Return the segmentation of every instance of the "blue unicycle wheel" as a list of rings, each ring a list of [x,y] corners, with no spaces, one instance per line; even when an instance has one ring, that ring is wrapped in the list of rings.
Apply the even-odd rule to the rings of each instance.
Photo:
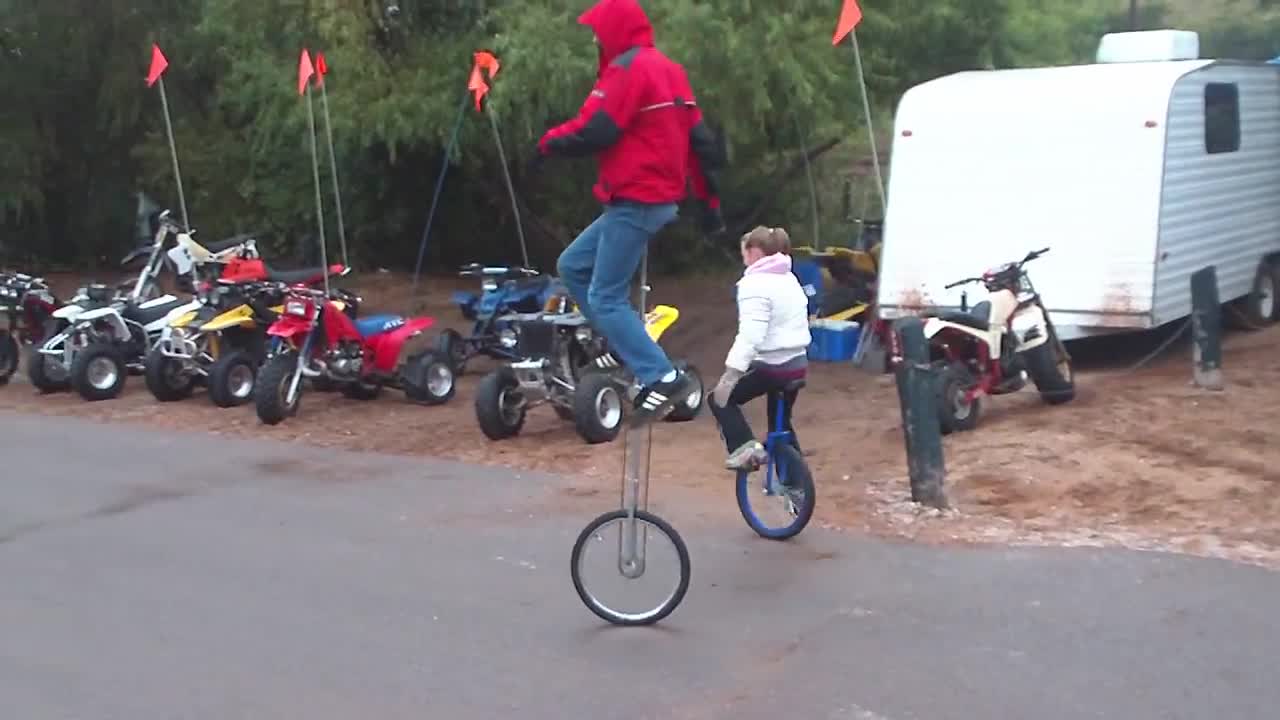
[[[801,532],[811,519],[816,504],[815,487],[811,473],[801,454],[790,443],[780,442],[770,449],[768,462],[755,471],[741,470],[737,473],[736,492],[738,506],[745,521],[757,534],[768,539],[783,540],[793,537]]]

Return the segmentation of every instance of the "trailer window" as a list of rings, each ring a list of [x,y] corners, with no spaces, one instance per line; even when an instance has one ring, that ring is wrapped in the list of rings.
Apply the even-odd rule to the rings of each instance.
[[[1207,83],[1204,90],[1205,150],[1207,154],[1234,152],[1239,149],[1240,133],[1238,86],[1234,83]]]

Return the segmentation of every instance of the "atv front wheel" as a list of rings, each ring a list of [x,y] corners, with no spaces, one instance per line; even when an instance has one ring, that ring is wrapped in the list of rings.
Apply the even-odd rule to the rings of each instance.
[[[16,372],[18,367],[20,355],[20,349],[17,341],[11,333],[3,331],[0,335],[0,386],[7,384]]]
[[[686,422],[695,419],[700,413],[703,406],[704,392],[704,385],[697,367],[689,363],[679,362],[676,366],[689,375],[695,382],[695,389],[687,396],[685,400],[671,410],[664,419],[669,422]]]
[[[460,376],[464,374],[467,361],[467,352],[466,343],[461,334],[452,329],[445,329],[437,336],[434,350],[451,363],[453,375]]]
[[[60,363],[52,360],[43,353],[39,352],[37,347],[32,347],[27,351],[26,369],[29,380],[38,391],[44,394],[66,391],[70,388],[70,382],[66,371]]]
[[[616,438],[621,428],[622,422],[624,397],[617,383],[606,373],[594,373],[588,375],[576,386],[573,397],[574,420],[577,432],[587,443],[594,444],[609,442]]]
[[[426,350],[410,358],[402,372],[402,385],[405,395],[410,401],[423,403],[429,405],[440,405],[446,403],[454,396],[456,389],[456,375],[451,359],[437,351]]]
[[[257,366],[252,356],[244,351],[232,351],[224,354],[210,366],[207,380],[209,399],[215,406],[225,408],[243,405],[253,398],[256,384]]]
[[[1059,351],[1056,337],[1051,337],[1048,341],[1037,347],[1022,353],[1025,359],[1027,370],[1043,401],[1051,405],[1063,404],[1072,400],[1075,393],[1073,368],[1070,359],[1063,350]]]
[[[965,431],[973,429],[976,425],[981,411],[981,399],[976,397],[967,403],[965,399],[966,392],[975,386],[976,382],[970,370],[963,363],[951,363],[944,369],[940,382],[938,402],[939,406],[939,418],[942,434],[949,434],[955,431]]]
[[[509,368],[504,366],[486,375],[477,385],[474,404],[478,422],[483,433],[491,440],[500,440],[516,436],[520,433],[526,417],[526,407],[515,376]]]
[[[70,372],[71,384],[85,401],[98,401],[116,398],[121,394],[128,374],[128,370],[121,352],[115,344],[93,343],[76,353]]]
[[[276,355],[267,361],[259,371],[253,392],[256,412],[261,422],[268,425],[274,425],[297,413],[303,389],[303,384],[300,378],[292,398],[288,396],[295,377],[299,373],[297,353],[291,351]]]
[[[196,379],[191,375],[184,372],[182,360],[164,355],[157,347],[148,353],[145,363],[144,377],[147,388],[158,401],[165,402],[179,401],[191,395]]]

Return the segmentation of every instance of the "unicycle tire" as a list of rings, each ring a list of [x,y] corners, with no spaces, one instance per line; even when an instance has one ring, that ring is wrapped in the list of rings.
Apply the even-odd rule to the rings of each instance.
[[[803,492],[803,502],[796,505],[796,513],[789,524],[781,527],[770,527],[756,514],[751,505],[752,496],[773,502],[780,501],[776,496],[767,498],[760,493],[760,480],[753,482],[753,472],[739,471],[737,475],[736,490],[737,502],[741,513],[748,526],[761,537],[776,540],[786,540],[800,533],[810,521],[816,505],[815,485],[810,470],[799,452],[791,444],[781,444],[774,449],[771,460],[775,473],[789,480],[789,486]],[[766,467],[755,472],[766,473]]]
[[[594,614],[612,624],[626,626],[640,626],[654,624],[668,616],[682,601],[688,589],[691,575],[690,557],[685,543],[677,531],[663,519],[649,512],[640,510],[635,511],[636,520],[646,524],[665,535],[676,549],[679,561],[679,581],[674,592],[664,601],[654,609],[641,613],[622,613],[609,608],[594,597],[586,588],[581,575],[581,560],[588,541],[601,527],[620,519],[625,520],[628,516],[628,510],[618,509],[598,516],[583,529],[574,544],[571,555],[571,575],[574,587],[580,599]]]

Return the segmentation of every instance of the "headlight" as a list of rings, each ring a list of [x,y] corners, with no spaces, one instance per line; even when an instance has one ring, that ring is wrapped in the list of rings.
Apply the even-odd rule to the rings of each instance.
[[[580,343],[587,343],[592,339],[593,335],[591,328],[583,326],[576,329],[574,335],[576,341]]]
[[[302,301],[292,300],[285,303],[285,310],[286,314],[292,315],[305,318],[307,315],[307,304]]]
[[[516,332],[509,328],[507,328],[500,331],[498,336],[499,342],[502,347],[510,349],[515,348],[518,342],[518,338]]]
[[[482,289],[487,292],[493,291],[497,290],[498,286],[498,281],[491,279],[486,279],[482,281]]]

